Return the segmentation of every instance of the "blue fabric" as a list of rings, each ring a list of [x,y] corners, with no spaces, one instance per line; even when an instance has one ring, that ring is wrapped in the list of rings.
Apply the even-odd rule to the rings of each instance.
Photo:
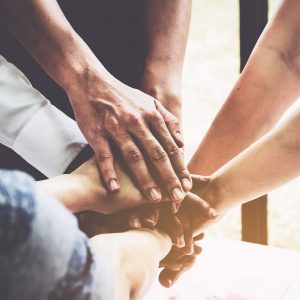
[[[113,299],[113,273],[105,258],[98,250],[93,248],[88,239],[78,228],[76,219],[62,204],[50,195],[36,188],[34,180],[26,174],[20,172],[0,170],[0,300],[108,300]]]
[[[92,275],[92,271],[94,267],[94,263],[92,255],[91,250],[88,246],[86,238],[82,234],[78,234],[75,243],[73,252],[69,262],[66,274],[60,279],[59,279],[55,288],[49,295],[49,300],[58,300],[62,299],[66,300],[70,299],[75,300],[89,300],[91,297],[91,289],[93,277]]]
[[[0,254],[12,255],[15,249],[21,246],[28,238],[31,232],[31,226],[35,213],[35,203],[33,198],[34,184],[33,180],[30,177],[23,173],[14,171],[0,171],[0,246]]]

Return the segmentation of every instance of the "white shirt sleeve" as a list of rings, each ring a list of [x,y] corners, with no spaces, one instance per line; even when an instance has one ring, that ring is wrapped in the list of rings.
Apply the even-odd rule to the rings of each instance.
[[[53,106],[46,98],[33,88],[24,74],[0,55],[0,143],[4,144],[12,149],[28,162],[48,177],[58,175],[63,173],[72,161],[87,144],[75,121],[70,118]]]

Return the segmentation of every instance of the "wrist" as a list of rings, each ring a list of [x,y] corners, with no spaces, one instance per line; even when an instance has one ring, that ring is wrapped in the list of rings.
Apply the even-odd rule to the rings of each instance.
[[[71,99],[77,99],[76,94],[81,90],[87,91],[92,93],[95,86],[97,86],[97,91],[101,90],[106,91],[111,83],[115,84],[120,82],[113,76],[109,73],[97,58],[85,44],[83,47],[88,49],[80,49],[69,55],[68,54],[68,59],[65,59],[66,64],[61,67],[61,71],[59,72],[58,81],[69,97],[70,95],[75,97]]]
[[[181,92],[181,80],[178,76],[170,75],[157,69],[157,71],[153,71],[148,69],[144,71],[142,79],[140,83],[140,89],[144,92],[148,94],[162,103],[162,105],[178,119],[181,120],[181,111],[182,107]]]
[[[200,196],[211,205],[212,208],[216,209],[220,217],[227,211],[228,207],[227,205],[228,193],[226,186],[222,184],[221,183],[218,178],[215,178],[212,176],[209,183],[207,185],[200,193]]]

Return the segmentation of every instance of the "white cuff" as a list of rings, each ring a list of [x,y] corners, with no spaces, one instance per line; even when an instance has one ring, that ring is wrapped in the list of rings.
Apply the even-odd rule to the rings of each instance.
[[[75,121],[68,117],[55,107],[48,102],[45,106],[41,107],[27,122],[22,129],[13,144],[12,149],[32,165],[48,177],[52,177],[63,173],[69,165],[80,152],[87,144],[85,139],[78,127]]]

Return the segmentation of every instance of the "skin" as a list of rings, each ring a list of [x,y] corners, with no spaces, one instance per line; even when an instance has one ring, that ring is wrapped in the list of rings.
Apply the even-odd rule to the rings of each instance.
[[[184,164],[181,149],[183,143],[180,134],[180,126],[178,120],[169,112],[154,98],[140,91],[127,86],[112,76],[95,56],[89,48],[73,29],[64,16],[56,1],[52,0],[39,0],[15,1],[1,0],[0,5],[0,14],[5,23],[51,77],[64,89],[70,100],[78,124],[85,137],[95,152],[100,172],[106,187],[112,192],[120,191],[120,184],[114,164],[114,155],[111,150],[111,141],[116,145],[138,184],[144,196],[154,203],[162,200],[162,192],[150,173],[146,160],[157,173],[160,181],[168,193],[170,199],[177,203],[183,200],[185,193],[191,189],[192,183],[189,172]],[[149,5],[149,10],[154,12],[158,10],[158,3]],[[149,59],[149,65],[156,60],[159,49],[152,51],[157,54]],[[151,86],[146,74],[143,81],[147,88]],[[176,3],[176,12],[180,14],[180,4]],[[148,39],[155,41],[155,33]],[[174,34],[176,29],[164,35]],[[169,4],[163,8],[168,10]],[[20,16],[19,11],[23,12]]]
[[[181,224],[175,216],[170,213],[167,202],[162,209],[161,220],[157,228],[145,229],[136,230],[142,226],[138,218],[133,219],[134,213],[140,216],[137,207],[128,211],[128,207],[140,205],[140,209],[143,213],[145,220],[153,207],[149,204],[145,207],[147,202],[120,165],[116,168],[124,188],[116,195],[107,192],[101,180],[95,157],[85,163],[71,174],[63,175],[42,181],[37,183],[39,187],[51,193],[73,212],[88,210],[93,210],[84,222],[91,222],[92,226],[87,233],[92,237],[91,242],[102,251],[106,253],[115,273],[116,284],[115,288],[116,294],[115,299],[141,299],[155,277],[159,266],[167,268],[161,273],[160,280],[166,287],[170,283],[171,277],[174,282],[179,276],[178,270],[185,271],[192,267],[195,261],[195,257],[201,252],[201,248],[193,243],[193,236],[188,233],[192,231],[187,222],[185,228],[181,228]],[[194,194],[189,194],[180,210],[180,216],[189,219],[192,211],[208,222],[213,218],[210,206]],[[189,256],[173,248],[177,256],[175,263],[171,255],[167,256],[171,249],[171,237],[179,247],[185,246],[185,241],[187,245],[192,244]],[[107,214],[115,213],[126,208],[126,210],[107,217],[103,220],[96,212]],[[131,227],[137,229],[120,233],[114,232],[127,230]],[[177,241],[178,235],[178,230],[182,233]],[[128,216],[132,223],[128,225]],[[184,235],[188,236],[188,239],[184,240]]]
[[[238,81],[215,120],[189,165],[190,171],[200,174],[211,174],[270,130],[286,110],[299,96],[299,65],[298,61],[299,53],[299,19],[297,13],[300,3],[296,1],[285,0],[274,18],[267,27]],[[299,173],[297,156],[298,144],[295,128],[299,126],[298,122],[299,117],[295,114],[278,132],[274,131],[213,175],[203,187],[203,181],[196,177],[194,179],[194,191],[207,200],[222,213],[234,205],[248,201],[291,179]],[[161,281],[165,286],[170,286],[184,270],[184,267],[173,270],[167,266],[161,274]],[[208,225],[207,221],[197,215],[196,210],[189,210],[194,212],[190,225],[195,236]],[[174,248],[166,259],[177,265],[183,253]],[[252,185],[255,179],[256,188]]]
[[[230,94],[209,129],[188,166],[189,170],[194,174],[211,175],[221,167],[267,133],[275,126],[282,115],[299,96],[300,92],[300,66],[299,62],[300,46],[300,20],[299,15],[300,1],[284,0],[273,18],[267,26],[257,44],[246,66]],[[223,181],[212,179],[215,183],[211,183],[205,192],[201,192],[203,180],[194,176],[194,191],[217,208],[221,210],[220,214],[231,206],[230,199],[235,203],[233,198],[227,194],[228,189]],[[251,199],[247,198],[246,190],[239,194],[239,201],[248,201],[267,192],[274,187],[271,183],[255,193],[255,187],[251,185]],[[195,228],[194,235],[204,230],[207,222],[195,214],[192,219],[195,224],[190,226]],[[257,167],[257,174],[252,178],[257,183],[266,182],[267,178],[258,181],[259,174],[264,174],[272,179],[277,178],[271,173],[265,173]],[[165,276],[165,282],[176,278],[183,273],[183,267],[169,277]],[[173,251],[171,258],[174,264],[181,255]],[[236,167],[236,180],[243,186],[238,180],[242,178],[240,171]],[[287,174],[278,173],[284,183]],[[291,177],[293,172],[289,170]],[[226,197],[230,197],[227,203]],[[219,201],[214,199],[225,199]],[[167,272],[168,268],[163,271]]]
[[[181,95],[182,72],[188,34],[191,16],[191,0],[177,0],[173,1],[165,0],[146,0],[145,25],[145,42],[147,50],[143,74],[140,86],[142,90],[160,101],[166,109],[170,112],[181,122],[181,108],[182,104]]]
[[[213,207],[217,208],[220,213],[224,213],[235,205],[239,205],[261,196],[284,184],[300,175],[300,156],[299,152],[300,146],[299,130],[300,126],[300,111],[299,109],[291,116],[278,128],[272,131],[236,157],[217,171],[212,175],[210,181],[198,194],[210,202]]]
[[[141,229],[137,230],[134,230],[123,233],[104,234],[98,235],[92,238],[91,241],[98,249],[107,254],[107,257],[112,265],[115,276],[115,295],[114,299],[119,300],[142,299],[146,292],[148,290],[156,276],[159,263],[171,249],[171,240],[166,234],[158,230]]]
[[[300,8],[300,1],[285,0],[280,7],[265,29],[254,50],[247,64],[220,111],[217,115],[191,161],[188,167],[191,172],[195,174],[210,175],[273,128],[286,110],[298,98],[300,91],[299,79],[300,27],[300,20],[298,12]]]

